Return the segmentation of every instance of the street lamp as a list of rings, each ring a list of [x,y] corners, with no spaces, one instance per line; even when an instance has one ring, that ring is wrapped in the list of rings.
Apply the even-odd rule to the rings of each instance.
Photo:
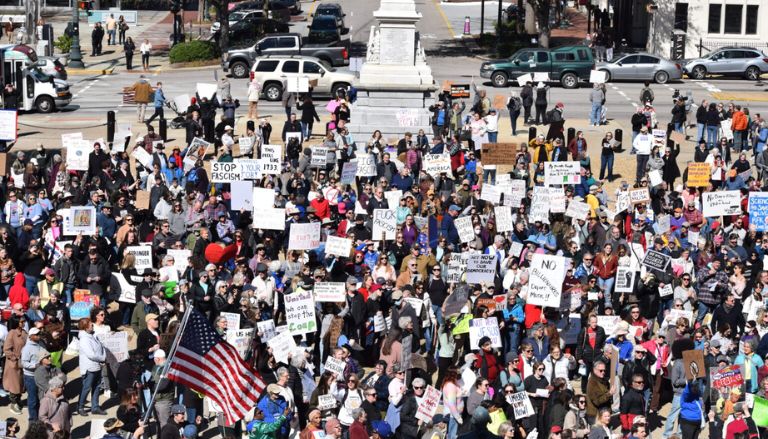
[[[72,38],[72,42],[70,50],[70,59],[68,65],[71,68],[85,68],[84,64],[82,60],[82,55],[80,50],[79,33],[79,10],[80,2],[77,0],[73,0]]]

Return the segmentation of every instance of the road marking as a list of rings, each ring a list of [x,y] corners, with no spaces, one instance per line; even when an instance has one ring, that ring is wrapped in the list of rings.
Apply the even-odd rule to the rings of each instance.
[[[623,91],[619,90],[618,93],[619,94],[625,97],[626,97],[626,93]]]
[[[618,90],[620,89],[616,86],[612,85],[611,88],[614,90]]]
[[[353,17],[354,15],[354,11],[350,11],[350,17]]]
[[[438,12],[442,18],[445,24],[453,38],[459,38],[462,36],[460,36],[455,33],[453,28],[445,13],[442,9],[441,4],[438,0],[433,0],[433,3]]]
[[[636,108],[637,108],[638,105],[636,104],[638,103],[632,102],[631,101],[631,105]]]

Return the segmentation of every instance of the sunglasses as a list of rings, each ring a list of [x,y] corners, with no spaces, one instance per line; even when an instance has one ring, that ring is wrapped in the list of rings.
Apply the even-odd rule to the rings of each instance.
[[[425,388],[422,386],[414,386],[413,389],[416,390],[420,390]]]

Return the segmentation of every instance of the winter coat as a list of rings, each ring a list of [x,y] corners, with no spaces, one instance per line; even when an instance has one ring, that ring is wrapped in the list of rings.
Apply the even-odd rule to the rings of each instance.
[[[15,274],[13,286],[10,288],[9,295],[9,299],[11,306],[20,303],[24,308],[26,310],[28,306],[29,298],[29,294],[25,286],[25,278],[23,273],[18,272]]]
[[[6,358],[5,365],[3,372],[3,387],[8,393],[19,394],[23,393],[23,384],[21,358],[21,353],[23,348],[26,343],[27,333],[22,330],[11,330],[8,334],[5,340],[3,348],[3,352]]]
[[[70,431],[72,425],[71,421],[71,417],[69,409],[69,405],[63,394],[56,398],[49,390],[41,400],[39,408],[39,419],[49,425],[54,424],[58,424],[63,431]]]
[[[533,91],[532,86],[526,85],[522,87],[520,94],[520,98],[522,99],[522,105],[528,107],[533,106]]]
[[[151,101],[152,88],[148,81],[144,80],[140,80],[131,87],[130,88],[134,93],[134,101],[138,104],[147,104]]]
[[[79,345],[79,368],[81,376],[86,374],[86,372],[96,372],[101,371],[101,363],[106,362],[106,352],[100,340],[99,340],[92,334],[82,330],[78,333]]]
[[[604,346],[606,339],[605,330],[601,327],[597,325],[596,332],[596,341],[594,350],[591,346],[586,335],[586,328],[583,328],[580,332],[577,338],[577,342],[576,359],[579,360],[585,359],[592,362],[599,358],[602,353],[602,346]]]
[[[417,421],[416,415],[418,408],[418,403],[414,394],[410,393],[404,397],[405,401],[401,407],[400,413],[401,419],[400,427],[399,428],[402,435],[409,437],[417,437],[419,427]]]
[[[607,379],[601,379],[594,375],[590,375],[587,385],[587,416],[596,417],[600,408],[611,408],[612,395],[609,390],[610,387]]]
[[[93,294],[100,296],[104,294],[111,278],[111,272],[107,263],[100,255],[94,264],[91,262],[89,257],[85,262],[81,264],[78,276],[83,282],[85,287]],[[89,276],[90,270],[92,265],[95,265],[96,274],[99,278],[100,281],[87,283],[85,281]]]

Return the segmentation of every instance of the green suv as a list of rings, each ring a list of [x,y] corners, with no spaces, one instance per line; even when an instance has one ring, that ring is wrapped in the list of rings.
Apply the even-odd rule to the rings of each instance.
[[[565,46],[554,49],[536,48],[520,49],[508,59],[491,60],[481,64],[480,77],[490,79],[494,87],[503,87],[521,75],[529,74],[533,76],[538,73],[547,73],[550,81],[559,81],[564,88],[577,88],[580,81],[589,82],[590,73],[595,67],[593,54],[590,48],[586,46]]]

